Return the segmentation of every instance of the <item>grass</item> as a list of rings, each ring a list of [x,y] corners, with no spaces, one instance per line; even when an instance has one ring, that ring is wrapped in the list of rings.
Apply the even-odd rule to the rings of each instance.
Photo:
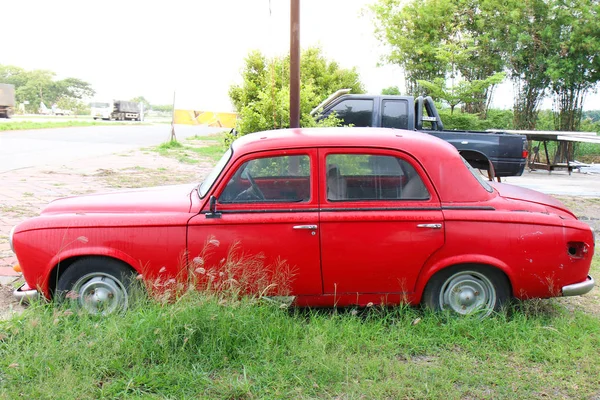
[[[597,356],[600,345],[600,319],[580,312],[570,313],[550,301],[541,309],[518,303],[510,311],[482,321],[475,318],[452,318],[408,307],[385,309],[375,307],[364,310],[289,310],[248,300],[234,301],[190,292],[169,305],[151,300],[124,313],[101,318],[82,315],[50,305],[39,305],[8,321],[0,322],[0,398],[128,398],[132,397],[165,398],[442,398],[591,398],[600,391],[600,360]]]
[[[22,314],[0,323],[0,398],[161,398],[279,399],[284,398],[449,398],[596,398],[600,393],[600,318],[569,307],[556,300],[536,300],[515,303],[489,318],[455,317],[406,306],[391,308],[371,307],[364,309],[290,309],[253,297],[239,297],[240,289],[246,293],[244,279],[232,281],[228,275],[247,265],[253,265],[252,276],[262,276],[261,257],[251,258],[239,251],[228,256],[221,271],[201,268],[195,270],[203,280],[182,281],[204,285],[212,291],[188,290],[176,298],[158,293],[156,297],[135,296],[138,300],[127,312],[101,317],[77,313],[64,305],[36,304]],[[600,271],[600,257],[595,256],[593,274]],[[203,265],[204,253],[187,268]],[[267,288],[279,279],[263,281]],[[208,245],[218,246],[218,242],[209,239]],[[257,287],[249,293],[258,293],[262,288]]]
[[[218,161],[224,152],[223,134],[218,135],[204,136],[195,136],[187,138],[185,142],[171,141],[163,143],[151,149],[163,156],[173,158],[183,163],[191,164],[195,164],[204,159],[214,162]]]
[[[116,188],[141,188],[176,184],[191,183],[198,180],[197,173],[192,171],[188,172],[182,171],[175,173],[164,168],[148,168],[136,166],[136,167],[120,169],[115,171],[111,170],[103,170],[95,175],[101,178],[109,187]]]
[[[118,125],[128,125],[132,122],[122,122],[116,121],[110,122],[88,121],[54,121],[50,122],[24,121],[17,121],[13,122],[9,122],[0,124],[0,131],[28,130],[37,129],[59,128],[66,127],[80,127],[95,126]],[[139,125],[144,123],[135,123]]]
[[[574,154],[576,160],[581,162],[588,163],[596,163],[600,162],[600,144],[590,143],[575,143]],[[547,144],[548,153],[552,161],[557,148],[557,143],[553,141],[549,141]],[[545,152],[542,144],[538,141],[534,141],[534,147],[539,147],[540,158],[544,163],[546,160]]]

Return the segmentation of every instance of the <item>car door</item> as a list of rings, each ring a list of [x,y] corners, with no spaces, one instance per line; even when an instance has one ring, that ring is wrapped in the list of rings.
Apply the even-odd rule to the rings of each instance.
[[[413,291],[420,270],[430,256],[444,244],[444,223],[439,199],[425,172],[415,160],[399,151],[371,149],[351,149],[329,148],[319,150],[320,174],[320,212],[321,250],[324,290],[326,294],[387,293],[409,293]]]
[[[322,283],[320,267],[318,213],[318,199],[316,149],[295,149],[287,151],[253,153],[238,160],[225,172],[212,193],[216,198],[216,213],[210,213],[208,203],[201,213],[190,220],[188,234],[189,259],[203,262],[201,272],[207,273],[212,268],[218,274],[225,268],[241,269],[240,274],[245,274],[244,280],[261,280],[277,278],[263,286],[276,283],[280,288],[286,284],[294,295],[322,295]]]

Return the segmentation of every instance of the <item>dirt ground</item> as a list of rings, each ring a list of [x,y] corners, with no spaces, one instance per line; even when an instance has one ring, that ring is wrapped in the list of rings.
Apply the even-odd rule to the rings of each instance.
[[[161,156],[155,152],[147,150],[139,150],[126,153],[83,160],[58,167],[27,168],[0,174],[0,271],[13,266],[16,260],[8,244],[8,235],[11,228],[26,218],[37,215],[46,204],[55,198],[121,189],[163,185],[200,181],[209,173],[214,163],[212,159],[199,156],[195,163],[182,163],[174,159]],[[600,231],[600,198],[584,198],[572,196],[556,196],[568,206],[581,219],[593,226],[596,231]],[[12,297],[12,288],[22,279],[18,276],[0,278],[0,319],[7,318],[13,313],[23,309]],[[560,303],[569,309],[582,309],[593,314],[600,316],[600,290],[597,285],[592,292],[584,296],[560,299]],[[215,143],[205,143],[199,142],[201,146]]]
[[[200,157],[195,164],[182,163],[172,158],[164,157],[153,151],[139,150],[125,153],[82,160],[57,167],[27,168],[0,174],[0,271],[6,271],[16,263],[16,259],[8,244],[8,236],[11,228],[20,222],[39,213],[43,207],[56,198],[117,190],[127,188],[134,188],[194,182],[199,182],[211,171],[214,161]],[[23,308],[12,297],[13,287],[23,280],[19,277],[1,276],[0,281],[0,320]]]

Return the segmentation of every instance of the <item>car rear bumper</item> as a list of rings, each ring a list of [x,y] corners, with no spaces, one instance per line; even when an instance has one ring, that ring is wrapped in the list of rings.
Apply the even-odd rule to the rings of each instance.
[[[592,290],[595,284],[594,280],[589,274],[585,281],[578,283],[569,285],[562,287],[562,296],[576,296],[585,294]]]
[[[13,291],[13,295],[20,303],[24,302],[27,303],[32,300],[36,300],[40,298],[40,293],[36,290],[30,288],[27,284],[23,284],[18,288]]]

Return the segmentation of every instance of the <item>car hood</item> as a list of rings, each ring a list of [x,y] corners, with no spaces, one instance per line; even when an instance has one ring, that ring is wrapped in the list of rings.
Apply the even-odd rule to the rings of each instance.
[[[573,215],[571,211],[560,201],[550,196],[537,191],[509,184],[505,184],[496,182],[489,182],[498,192],[500,196],[505,198],[533,203],[561,210],[571,215]]]
[[[190,195],[197,186],[193,184],[186,184],[142,189],[128,190],[97,194],[64,198],[53,201],[43,210],[41,214],[78,213],[136,213],[159,212],[189,212],[191,204]]]

